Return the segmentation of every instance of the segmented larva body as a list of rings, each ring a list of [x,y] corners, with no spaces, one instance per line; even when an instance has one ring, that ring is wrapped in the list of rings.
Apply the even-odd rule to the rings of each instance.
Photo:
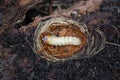
[[[44,38],[44,42],[45,42],[50,45],[60,46],[71,45],[80,45],[81,41],[79,38],[70,36],[61,37],[51,36],[45,36]]]

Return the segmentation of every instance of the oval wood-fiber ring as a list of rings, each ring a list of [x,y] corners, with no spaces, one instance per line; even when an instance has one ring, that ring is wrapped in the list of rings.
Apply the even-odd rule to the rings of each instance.
[[[96,32],[95,37],[90,34],[87,28],[88,27],[81,23],[71,19],[58,17],[59,18],[53,18],[48,20],[44,22],[40,22],[35,32],[34,37],[34,50],[36,51],[35,54],[39,55],[39,56],[48,60],[56,62],[57,61],[63,61],[73,59],[77,59],[86,57],[90,57],[92,55],[97,54],[94,52],[98,52],[96,51],[101,50],[101,46],[103,47],[104,46],[102,43],[102,45],[95,47],[96,43],[101,42],[103,41],[97,41],[97,40],[99,36],[102,40],[101,33],[99,35],[99,32]]]

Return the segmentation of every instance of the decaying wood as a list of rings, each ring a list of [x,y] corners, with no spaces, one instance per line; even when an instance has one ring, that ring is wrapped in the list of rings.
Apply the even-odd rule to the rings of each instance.
[[[67,9],[60,8],[60,10],[56,9],[57,10],[52,10],[50,11],[50,15],[42,17],[37,15],[33,19],[33,21],[28,24],[20,26],[21,27],[14,27],[16,23],[22,22],[24,19],[27,11],[36,6],[36,4],[40,3],[40,6],[42,1],[50,1],[48,0],[0,0],[0,80],[27,80],[25,79],[31,80],[35,79],[39,80],[43,80],[47,79],[54,80],[62,78],[63,79],[77,80],[84,79],[94,79],[98,78],[102,79],[106,78],[108,80],[112,79],[116,80],[119,78],[120,72],[120,65],[119,67],[120,59],[119,61],[120,53],[120,48],[118,44],[120,43],[120,38],[119,34],[120,30],[119,21],[119,16],[120,11],[119,6],[119,0],[78,0],[81,1],[74,4],[74,5]],[[107,41],[116,42],[116,44],[111,43],[107,42],[105,43],[106,45],[105,49],[95,56],[90,59],[84,59],[72,61],[61,63],[55,63],[55,64],[44,60],[44,59],[36,57],[33,53],[32,48],[31,50],[33,37],[31,34],[34,35],[34,31],[33,28],[35,29],[40,21],[57,16],[63,16],[70,17],[71,19],[71,14],[77,16],[73,19],[83,22],[88,26],[86,27],[99,27],[104,33],[106,37]],[[54,1],[78,1],[76,0],[51,0]],[[66,31],[66,30],[64,30],[59,32],[61,33],[59,34],[64,35]],[[86,77],[86,74],[91,73],[91,71],[96,74],[92,75],[87,75]],[[117,28],[110,28],[111,26],[115,26]],[[23,35],[23,34],[27,34],[27,37]],[[99,43],[98,45],[95,46],[99,46]],[[46,2],[45,5],[47,5]],[[88,12],[93,12],[91,13]],[[85,13],[90,13],[88,14]]]
[[[2,0],[0,4],[0,8],[2,11],[1,10],[0,22],[2,25],[0,28],[0,34],[6,30],[6,29],[11,28],[14,26],[15,26],[15,24],[23,21],[25,17],[25,13],[32,7],[38,3],[42,2],[42,0],[15,0],[17,1],[11,0]]]
[[[78,14],[85,14],[87,12],[92,12],[96,10],[97,8],[98,10],[103,0],[88,0],[86,1],[81,1],[77,3],[73,4],[75,5],[73,6],[72,7],[68,9],[63,11],[62,15],[66,16],[70,16],[70,14],[74,11],[78,11]]]
[[[88,12],[93,12],[100,8],[101,3],[102,5],[103,0],[87,0],[83,1],[80,1],[74,4],[74,5],[67,9],[60,10],[56,10],[48,16],[40,17],[39,15],[39,19],[37,16],[37,19],[33,19],[36,20],[26,26],[22,26],[21,29],[25,31],[22,32],[25,32],[28,26],[29,28],[32,27],[38,27],[36,26],[31,25],[33,24],[37,24],[38,26],[39,21],[54,17],[61,16],[70,17],[72,13],[73,15],[75,11],[76,12],[78,13],[74,15],[76,15],[77,16],[86,14],[87,12],[90,13]]]
[[[76,10],[77,14],[78,15],[82,15],[87,13],[88,12],[93,12],[98,9],[99,9],[101,4],[102,4],[103,0],[87,0],[83,1],[80,1],[76,3],[71,7],[67,9],[63,10],[59,10],[55,11],[49,16],[44,17],[42,18],[43,20],[47,18],[59,16],[63,16],[70,17],[73,12],[73,15]]]

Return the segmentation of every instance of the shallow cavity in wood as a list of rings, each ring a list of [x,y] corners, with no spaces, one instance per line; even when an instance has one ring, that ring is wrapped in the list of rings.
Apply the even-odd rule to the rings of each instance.
[[[55,23],[51,24],[49,28],[45,32],[41,34],[39,40],[41,44],[42,42],[43,48],[42,50],[46,52],[48,52],[46,53],[57,58],[62,58],[60,59],[70,57],[75,54],[81,50],[84,45],[85,47],[86,41],[86,35],[82,32],[81,32],[80,28],[73,24],[66,25],[62,24]],[[58,37],[69,36],[73,36],[79,38],[81,40],[81,44],[79,45],[75,45],[77,46],[73,45],[58,46],[56,46],[50,45],[43,41],[42,39],[46,36],[53,36],[53,35]]]

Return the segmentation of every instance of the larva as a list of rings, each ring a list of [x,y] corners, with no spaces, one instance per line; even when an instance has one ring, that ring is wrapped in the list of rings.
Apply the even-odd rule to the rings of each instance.
[[[80,45],[81,41],[79,38],[70,36],[61,37],[51,36],[45,36],[43,39],[44,42],[50,45],[60,46],[71,45]]]

